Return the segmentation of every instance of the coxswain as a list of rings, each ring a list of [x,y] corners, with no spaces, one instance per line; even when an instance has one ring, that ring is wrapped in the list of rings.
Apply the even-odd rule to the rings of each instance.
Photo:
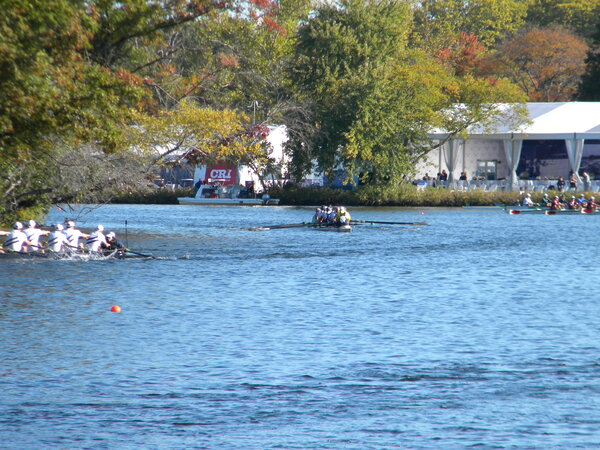
[[[522,206],[531,207],[535,206],[534,205],[534,203],[531,198],[531,194],[529,193],[528,192],[523,200],[522,205]]]
[[[40,246],[39,241],[41,236],[47,236],[51,233],[46,230],[41,230],[38,226],[35,220],[29,220],[28,224],[29,226],[24,231],[27,236],[27,238],[31,245],[28,250],[35,251],[40,251]]]
[[[339,225],[345,225],[349,224],[351,219],[349,214],[345,207],[340,207],[339,209],[337,218],[336,223]]]
[[[119,241],[118,240],[115,233],[114,232],[110,232],[105,236],[106,238],[106,245],[103,247],[111,251],[116,250],[124,250],[125,246]]]
[[[550,210],[554,211],[559,210],[561,210],[561,204],[558,196],[555,196],[552,201],[550,205]]]
[[[26,250],[26,246],[31,246],[31,242],[28,241],[27,236],[23,231],[23,224],[20,222],[16,222],[13,226],[13,230],[8,233],[6,240],[4,244],[4,250],[15,252],[22,252]]]
[[[106,247],[107,242],[104,234],[103,233],[104,229],[103,225],[98,225],[96,231],[92,232],[87,238],[85,246],[88,250],[92,251],[97,252],[101,250],[101,248]]]
[[[84,233],[79,230],[75,228],[75,223],[72,221],[67,221],[67,227],[64,233],[67,239],[68,243],[68,247],[72,249],[77,249],[81,247],[79,243],[79,238],[88,238],[89,236],[88,234]]]
[[[48,249],[53,252],[59,253],[64,251],[69,245],[67,238],[63,231],[64,229],[63,224],[57,224],[53,226],[54,230],[49,234],[48,239]]]

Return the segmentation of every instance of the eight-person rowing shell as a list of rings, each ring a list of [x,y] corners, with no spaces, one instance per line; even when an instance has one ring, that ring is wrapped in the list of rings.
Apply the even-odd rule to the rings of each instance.
[[[337,207],[326,206],[316,207],[315,215],[313,217],[312,222],[316,224],[322,224],[326,225],[335,226],[345,225],[349,224],[351,219],[349,214],[345,207],[341,206]]]
[[[118,241],[113,231],[104,236],[104,226],[98,225],[95,231],[89,234],[84,233],[77,229],[73,221],[66,221],[67,229],[61,224],[52,225],[52,231],[39,229],[36,221],[30,220],[28,229],[24,230],[22,222],[15,222],[11,231],[0,231],[0,236],[6,236],[5,242],[0,249],[0,253],[45,253],[66,254],[79,253],[108,255],[115,254],[122,256],[125,252],[125,247]],[[47,241],[44,246],[40,241],[41,236],[47,236]],[[79,243],[79,238],[86,238],[85,247]]]

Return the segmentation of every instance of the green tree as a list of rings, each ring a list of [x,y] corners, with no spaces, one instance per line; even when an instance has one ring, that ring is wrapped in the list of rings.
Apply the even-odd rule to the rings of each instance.
[[[457,35],[461,33],[474,36],[486,47],[491,47],[501,38],[507,34],[518,30],[524,22],[524,18],[527,12],[527,1],[519,0],[476,0],[467,2],[462,0],[426,0],[415,3],[415,26],[412,38],[416,45],[423,46],[435,50],[453,45]]]
[[[575,32],[586,39],[591,39],[595,32],[600,21],[600,0],[531,0],[526,19],[527,23],[543,28],[555,25],[559,25]]]
[[[0,217],[5,221],[12,219],[29,207],[32,214],[41,214],[51,202],[76,198],[79,192],[65,193],[64,189],[57,191],[56,174],[66,175],[70,172],[63,164],[63,153],[84,142],[98,144],[106,151],[114,151],[118,136],[119,122],[125,117],[128,107],[141,98],[137,89],[126,80],[96,65],[87,63],[84,56],[89,46],[89,38],[96,29],[96,24],[88,15],[86,9],[74,1],[60,0],[51,3],[40,0],[9,0],[4,2],[3,14],[0,19],[0,149],[2,156],[0,163]]]
[[[42,214],[52,203],[94,198],[107,198],[107,189],[116,188],[123,183],[134,183],[133,175],[142,176],[136,168],[135,157],[126,146],[123,134],[131,122],[131,112],[142,107],[148,112],[157,111],[151,95],[152,79],[141,76],[166,70],[163,61],[178,47],[169,32],[220,9],[233,7],[233,3],[207,0],[171,0],[155,1],[133,0],[4,0],[0,21],[0,193],[0,221],[5,222],[24,215]],[[112,168],[131,162],[131,180],[124,180],[125,176],[116,176]]]
[[[467,74],[463,77],[456,77],[452,66],[420,51],[409,50],[406,45],[411,28],[411,11],[406,2],[390,0],[381,2],[345,0],[339,6],[324,5],[317,9],[311,19],[299,29],[293,77],[305,106],[303,124],[308,124],[308,130],[291,129],[290,145],[294,152],[296,176],[300,176],[314,157],[324,171],[335,169],[341,163],[350,176],[367,172],[371,181],[397,181],[414,170],[415,163],[431,149],[427,136],[432,127],[443,127],[453,133],[458,133],[475,120],[487,120],[494,112],[494,108],[482,106],[490,102],[521,99],[515,87],[501,79],[493,83]],[[467,105],[461,112],[449,115],[444,112],[459,101]]]
[[[597,30],[594,36],[593,42],[586,59],[586,71],[582,77],[582,80],[578,89],[578,99],[585,101],[600,101],[600,21],[597,26]]]

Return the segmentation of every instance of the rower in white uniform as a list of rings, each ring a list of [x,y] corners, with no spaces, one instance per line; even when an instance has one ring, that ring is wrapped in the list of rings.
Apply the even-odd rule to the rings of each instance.
[[[91,233],[88,237],[85,245],[86,249],[96,252],[100,251],[102,248],[107,246],[106,236],[103,233],[104,229],[103,225],[98,225],[97,230]]]
[[[14,226],[12,231],[7,234],[7,238],[4,244],[4,250],[15,252],[21,252],[26,251],[26,246],[30,246],[32,244],[27,239],[27,235],[23,231],[23,224],[20,222],[15,222]]]
[[[79,230],[75,228],[75,223],[72,221],[67,221],[67,228],[64,232],[68,242],[68,248],[75,250],[80,247],[79,240],[81,238],[88,238],[89,236],[88,234],[84,233]]]
[[[69,244],[66,236],[63,231],[64,228],[62,224],[56,224],[53,230],[48,237],[48,249],[54,252],[63,252]]]
[[[533,207],[534,206],[534,202],[532,201],[531,194],[529,193],[527,193],[523,200],[522,205],[523,206],[529,207]]]
[[[37,227],[37,223],[33,220],[30,220],[28,223],[29,226],[24,231],[27,237],[27,239],[31,244],[27,250],[34,251],[39,251],[40,249],[39,241],[41,236],[46,236],[50,234],[50,231],[42,230]]]

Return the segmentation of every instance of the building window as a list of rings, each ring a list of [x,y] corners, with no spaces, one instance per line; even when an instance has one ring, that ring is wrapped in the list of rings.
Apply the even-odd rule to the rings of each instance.
[[[498,162],[495,160],[483,161],[485,160],[477,160],[477,171],[476,176],[488,180],[497,180],[497,166]]]

